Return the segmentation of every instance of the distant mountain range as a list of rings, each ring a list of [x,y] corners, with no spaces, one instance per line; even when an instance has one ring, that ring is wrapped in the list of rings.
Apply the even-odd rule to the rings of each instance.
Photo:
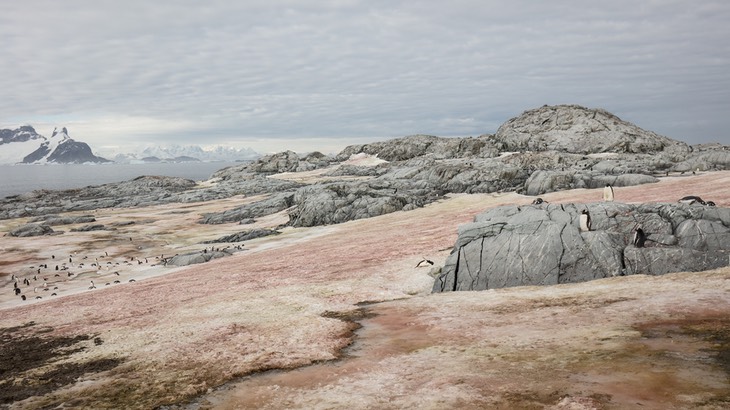
[[[0,129],[0,164],[15,164],[19,163],[34,164],[44,164],[53,163],[64,164],[105,163],[109,162],[124,163],[192,162],[203,161],[227,161],[250,160],[258,158],[260,154],[250,148],[236,148],[228,146],[215,146],[206,150],[196,145],[148,146],[137,152],[125,153],[120,153],[116,151],[106,151],[102,154],[107,157],[95,156],[88,144],[70,138],[67,128],[55,129],[51,137],[47,138],[37,133],[32,126],[26,125],[13,130],[9,129]],[[106,158],[114,158],[112,162]]]
[[[52,163],[65,164],[102,163],[111,161],[93,154],[88,144],[71,139],[65,127],[61,129],[55,128],[50,139],[37,133],[32,126],[23,126],[14,130],[4,129],[0,131],[0,163],[9,164],[7,163],[44,164]]]
[[[136,152],[124,153],[104,152],[105,155],[112,157],[115,162],[122,163],[157,162],[179,162],[202,161],[228,161],[251,160],[259,158],[261,155],[250,148],[238,148],[227,146],[216,146],[206,149],[204,149],[197,145],[171,145],[169,146],[148,146]]]

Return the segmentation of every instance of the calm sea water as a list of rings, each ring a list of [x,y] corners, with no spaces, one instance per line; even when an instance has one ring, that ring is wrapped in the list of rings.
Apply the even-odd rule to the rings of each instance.
[[[86,186],[125,181],[144,175],[169,176],[182,177],[199,181],[208,179],[217,170],[241,163],[227,162],[191,162],[189,163],[164,163],[130,164],[76,165],[71,164],[63,165],[0,165],[0,198],[32,191],[38,189],[50,189],[54,190],[86,187]]]

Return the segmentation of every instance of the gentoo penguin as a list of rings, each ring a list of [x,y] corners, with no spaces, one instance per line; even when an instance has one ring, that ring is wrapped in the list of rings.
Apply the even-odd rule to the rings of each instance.
[[[635,247],[640,248],[644,247],[644,243],[646,239],[646,236],[642,228],[638,227],[634,230],[632,242]]]
[[[603,193],[603,200],[609,202],[614,200],[614,193],[613,189],[611,185],[607,183],[604,188]]]
[[[24,301],[27,299],[25,295],[21,295],[21,299]]]
[[[581,213],[579,220],[580,222],[580,229],[582,232],[586,232],[591,230],[591,218],[589,213],[587,209],[584,209]]]
[[[713,201],[707,201],[705,204],[708,206],[713,207],[717,206],[716,205]]]
[[[703,205],[705,205],[705,203],[700,197],[696,196],[686,196],[677,201],[680,203],[691,205],[695,203],[699,203]]]
[[[544,199],[538,197],[533,201],[532,202],[533,205],[539,205],[547,202],[543,200]]]
[[[90,285],[89,289],[96,289],[93,279],[91,282],[90,280],[91,286]]]
[[[425,258],[424,258],[415,266],[417,267],[421,267],[434,265],[434,262]]]

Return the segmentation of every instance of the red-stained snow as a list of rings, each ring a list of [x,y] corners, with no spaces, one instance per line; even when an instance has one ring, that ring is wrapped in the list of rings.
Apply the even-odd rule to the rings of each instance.
[[[481,210],[504,204],[529,204],[534,198],[513,194],[454,195],[421,209],[324,227],[282,229],[282,234],[247,242],[242,253],[181,269],[152,266],[155,255],[180,253],[209,246],[198,242],[247,229],[239,225],[197,225],[200,213],[228,209],[250,199],[236,198],[214,202],[95,212],[99,224],[133,220],[139,223],[108,231],[72,233],[40,238],[0,237],[2,279],[0,327],[16,326],[31,321],[54,328],[53,335],[92,334],[104,341],[72,356],[75,361],[121,356],[126,362],[110,372],[89,375],[50,396],[30,399],[16,405],[29,408],[82,396],[86,406],[147,408],[209,393],[202,401],[223,408],[489,408],[625,408],[641,404],[642,408],[683,408],[728,397],[728,378],[701,353],[708,346],[699,336],[664,330],[697,325],[724,326],[730,309],[730,271],[645,277],[616,278],[573,285],[431,295],[429,269],[415,266],[424,257],[442,264],[454,243],[458,225],[471,221]],[[114,273],[87,271],[78,280],[58,277],[59,296],[19,302],[8,287],[10,272],[30,273],[30,267],[51,261],[50,255],[117,261],[132,257],[149,262],[122,266],[119,285],[104,286]],[[698,195],[721,206],[730,206],[730,172],[713,172],[694,176],[663,178],[658,184],[615,188],[616,202],[673,202],[684,195]],[[364,320],[353,350],[339,361],[271,375],[260,375],[218,393],[209,389],[243,375],[274,368],[289,369],[338,358],[352,339],[352,323],[334,318],[326,312],[355,312],[361,302],[384,302],[365,308],[377,316]],[[557,192],[541,196],[549,202],[594,202],[602,199],[602,189]],[[274,227],[286,221],[284,213],[259,220],[255,227]],[[678,353],[663,344],[669,336],[681,341]],[[1,221],[4,232],[26,221]],[[660,336],[647,341],[641,335],[652,331]],[[97,290],[86,289],[94,277]]]

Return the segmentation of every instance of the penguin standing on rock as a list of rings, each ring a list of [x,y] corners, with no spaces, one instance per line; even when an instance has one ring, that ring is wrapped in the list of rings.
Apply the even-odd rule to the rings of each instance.
[[[542,198],[539,197],[532,201],[533,206],[534,205],[539,205],[547,202],[542,199]]]
[[[584,208],[584,211],[583,209],[579,218],[580,225],[580,229],[582,232],[586,232],[591,230],[591,218],[588,210]]]
[[[603,200],[607,202],[611,202],[614,201],[614,193],[613,189],[611,185],[607,183],[604,188],[603,193]]]
[[[632,242],[635,247],[640,248],[644,247],[645,239],[646,241],[646,236],[642,228],[641,227],[637,227],[634,231],[633,233],[633,237]]]

